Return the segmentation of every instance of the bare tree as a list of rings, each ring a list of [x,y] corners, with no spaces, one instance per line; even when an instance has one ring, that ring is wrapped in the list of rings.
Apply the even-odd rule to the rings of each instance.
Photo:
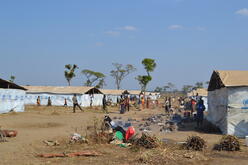
[[[121,83],[125,77],[129,75],[131,73],[135,71],[136,71],[136,69],[133,65],[129,64],[125,65],[125,66],[122,64],[117,63],[113,63],[113,65],[115,69],[110,71],[110,75],[114,78],[117,89],[120,89],[121,87]]]

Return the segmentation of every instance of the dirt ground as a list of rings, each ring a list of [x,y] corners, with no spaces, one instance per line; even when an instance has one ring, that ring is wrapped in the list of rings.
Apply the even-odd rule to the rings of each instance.
[[[168,133],[152,132],[162,139],[165,138],[175,142],[182,142],[186,140],[189,135],[198,135],[204,138],[207,142],[208,148],[202,152],[194,152],[177,149],[173,149],[173,146],[166,147],[162,150],[149,150],[133,151],[128,148],[123,148],[109,144],[79,144],[69,145],[68,142],[70,135],[75,132],[85,135],[86,126],[92,125],[94,120],[101,120],[105,115],[100,108],[86,109],[85,112],[77,111],[76,113],[72,113],[72,109],[63,107],[45,107],[27,106],[25,112],[21,113],[0,114],[0,125],[2,129],[10,129],[19,131],[17,137],[13,138],[7,138],[8,142],[4,142],[0,143],[0,164],[6,164],[10,165],[14,164],[23,165],[50,164],[124,164],[196,164],[217,164],[222,165],[241,164],[243,165],[248,164],[248,147],[242,146],[241,151],[235,152],[218,152],[212,150],[214,144],[218,142],[223,135],[217,134],[213,134],[201,133],[194,130],[194,124],[189,125],[185,130],[181,130],[176,132]],[[93,150],[102,153],[102,156],[94,157],[53,158],[50,159],[37,157],[37,154],[46,153],[56,153],[84,151],[85,150]],[[127,119],[131,117],[140,120],[145,117],[148,117],[154,114],[164,113],[162,109],[149,109],[140,111],[132,109],[131,111],[123,115],[119,114],[116,108],[111,108],[109,113],[110,117],[122,117],[123,120]],[[43,143],[44,140],[58,140],[60,144],[59,146],[48,146]],[[149,155],[154,155],[154,161],[148,160]],[[164,159],[160,161],[160,157],[164,157]],[[245,140],[241,139],[243,145]]]

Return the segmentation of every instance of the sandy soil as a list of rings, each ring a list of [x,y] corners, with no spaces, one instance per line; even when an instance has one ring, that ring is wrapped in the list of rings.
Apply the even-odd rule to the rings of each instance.
[[[70,134],[76,132],[84,134],[87,126],[92,124],[95,119],[101,120],[104,116],[104,114],[99,108],[92,109],[88,109],[84,112],[78,111],[74,114],[70,108],[58,107],[42,107],[28,106],[25,113],[12,113],[0,115],[0,125],[2,129],[10,129],[17,130],[18,134],[16,138],[8,138],[8,142],[0,143],[0,164],[17,164],[21,165],[46,164],[139,164],[140,162],[136,161],[140,153],[134,153],[129,150],[131,149],[117,147],[109,144],[103,145],[88,145],[84,144],[80,145],[69,145],[67,144]],[[193,152],[195,159],[183,158],[179,155],[180,159],[171,160],[166,163],[173,164],[223,164],[227,165],[236,164],[248,164],[248,149],[243,146],[241,152],[220,152],[212,151],[212,146],[219,141],[222,135],[201,133],[194,131],[193,126],[186,130],[169,133],[163,133],[155,132],[158,137],[163,138],[170,139],[177,142],[185,141],[189,135],[199,135],[207,141],[208,145],[208,149],[203,152]],[[82,151],[86,149],[95,150],[103,153],[103,156],[97,157],[85,157],[63,158],[58,158],[46,159],[37,157],[36,155],[42,153],[58,153],[78,151]],[[117,108],[110,109],[110,117],[120,116],[125,120],[131,117],[140,120],[153,114],[163,113],[163,109],[136,111],[138,110],[132,110],[124,115],[120,115],[117,111]],[[56,147],[47,146],[42,142],[45,140],[58,140],[61,145]],[[187,151],[179,151],[177,154],[181,152],[189,152]]]

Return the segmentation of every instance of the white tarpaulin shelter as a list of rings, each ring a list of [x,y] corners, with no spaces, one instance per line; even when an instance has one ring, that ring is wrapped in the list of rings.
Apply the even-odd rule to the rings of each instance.
[[[148,97],[152,100],[156,100],[160,98],[160,93],[156,92],[147,92],[146,95],[146,97]]]
[[[211,78],[208,89],[208,114],[207,119],[214,124],[219,127],[224,134],[228,134],[235,135],[239,137],[243,137],[248,135],[248,71],[214,71]]]
[[[22,87],[8,81],[1,79],[0,80],[0,113],[6,113],[11,111],[20,112],[24,112],[24,103],[25,93],[25,88]]]
[[[25,99],[25,104],[30,105],[36,105],[38,96],[40,96],[41,105],[47,105],[48,101],[48,97],[50,97],[52,102],[52,105],[59,106],[63,106],[65,102],[65,98],[67,102],[68,107],[73,105],[72,100],[73,95],[75,94],[77,95],[77,99],[79,103],[82,107],[89,107],[90,105],[95,106],[101,106],[102,104],[102,100],[103,96],[100,90],[96,88],[92,87],[74,86],[25,86],[26,90],[27,88],[27,93]]]
[[[103,94],[106,95],[106,99],[109,100],[113,101],[111,102],[116,104],[119,97],[120,100],[121,95],[126,91],[124,90],[110,89],[100,89]]]

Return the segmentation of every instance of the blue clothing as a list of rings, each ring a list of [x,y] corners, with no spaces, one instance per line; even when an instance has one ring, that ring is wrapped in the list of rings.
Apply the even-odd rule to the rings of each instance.
[[[204,104],[197,104],[197,109],[196,107],[197,111],[197,119],[199,120],[203,120],[205,107]]]

